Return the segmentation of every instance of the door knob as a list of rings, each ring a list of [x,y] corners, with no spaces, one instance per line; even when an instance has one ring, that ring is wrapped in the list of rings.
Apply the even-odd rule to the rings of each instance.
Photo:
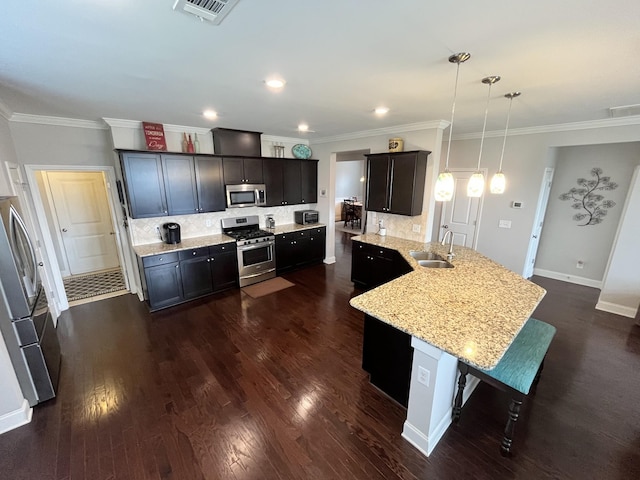
[[[536,239],[538,238],[537,235],[533,235],[533,238]]]
[[[64,229],[63,227],[62,232],[67,232],[68,231],[65,227]]]
[[[444,229],[448,229],[449,227],[446,223],[444,226],[443,224],[441,228]]]

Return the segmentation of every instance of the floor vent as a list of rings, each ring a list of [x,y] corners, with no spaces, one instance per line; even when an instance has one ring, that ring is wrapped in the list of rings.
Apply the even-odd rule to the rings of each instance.
[[[631,116],[640,115],[640,104],[636,104],[634,105],[629,105],[625,106],[613,107],[609,108],[610,116],[612,118],[628,117]]]
[[[194,15],[215,25],[219,25],[237,3],[240,0],[176,0],[173,9]]]

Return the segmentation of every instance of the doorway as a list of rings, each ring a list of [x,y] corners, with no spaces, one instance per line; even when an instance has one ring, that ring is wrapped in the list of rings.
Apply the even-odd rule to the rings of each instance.
[[[366,170],[367,161],[365,155],[371,153],[369,149],[339,152],[336,156],[336,185],[334,202],[335,222],[335,231],[344,234],[358,235],[363,233],[366,216],[364,209],[365,202]]]
[[[454,179],[454,194],[452,200],[447,202],[443,202],[441,209],[440,223],[439,228],[440,232],[437,237],[436,241],[441,241],[447,231],[453,231],[453,236],[454,244],[476,249],[477,241],[478,223],[480,216],[483,197],[475,198],[466,196],[466,190],[469,179],[476,171],[472,170],[450,169]],[[486,176],[486,170],[482,173]]]
[[[52,167],[31,167],[26,170],[31,174],[33,199],[52,269],[60,276],[58,292],[63,310],[67,307],[122,294],[129,291],[117,216],[111,188],[113,173],[108,167]]]

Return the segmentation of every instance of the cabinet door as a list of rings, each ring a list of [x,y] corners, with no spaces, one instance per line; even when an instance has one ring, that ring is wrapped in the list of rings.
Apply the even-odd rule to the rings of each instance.
[[[290,232],[289,234],[285,234],[277,235],[275,244],[276,258],[276,268],[278,276],[282,272],[292,269],[295,265],[294,237]]]
[[[389,170],[389,158],[386,154],[385,156],[373,156],[368,158],[367,192],[366,209],[370,211],[384,212],[388,211]]]
[[[372,257],[369,246],[360,242],[354,241],[352,244],[352,260],[351,281],[357,285],[366,287],[370,279],[370,274]]]
[[[391,156],[391,169],[390,200],[389,205],[391,213],[405,215],[419,215],[421,211],[424,188],[424,177],[422,177],[422,185],[417,184],[420,179],[416,176],[417,156],[414,152],[405,154],[398,154]],[[414,211],[414,196],[420,192],[419,212]]]
[[[246,179],[246,183],[255,184],[260,184],[264,183],[263,168],[263,162],[262,158],[243,158],[244,178]]]
[[[301,171],[300,160],[284,160],[283,174],[284,176],[283,182],[284,194],[284,204],[287,205],[301,204]]]
[[[225,189],[224,185],[222,165],[222,159],[214,157],[195,157],[195,169],[198,198],[198,208],[199,212],[209,212],[224,211],[226,207]]]
[[[243,158],[228,158],[224,157],[223,160],[223,164],[224,184],[237,184],[246,183],[244,175]]]
[[[194,162],[193,157],[176,155],[161,155],[162,161],[164,184],[168,210],[169,215],[181,215],[198,213]]]
[[[300,266],[305,265],[311,262],[311,230],[303,230],[305,231],[296,232],[294,238],[292,247],[294,259],[294,266]]]
[[[234,244],[223,244],[210,247],[210,256],[211,260],[210,264],[213,283],[213,289],[215,292],[234,287],[238,285],[238,275],[237,252]]]
[[[205,295],[213,291],[210,267],[208,246],[179,252],[183,294],[184,299],[190,299]]]
[[[301,203],[317,203],[317,180],[318,176],[317,172],[318,166],[318,162],[313,160],[301,160]]]
[[[271,158],[263,160],[263,166],[264,180],[266,191],[266,198],[267,206],[282,206],[284,201],[283,168],[283,164],[285,160],[279,159],[272,159]]]
[[[310,262],[314,263],[316,262],[320,262],[324,259],[325,255],[326,245],[326,227],[321,227],[321,228],[310,230],[309,250],[309,254]]]
[[[181,286],[181,275],[178,262],[147,268],[145,268],[145,274],[149,304],[152,310],[167,307],[181,302],[183,300]]]
[[[161,158],[159,154],[144,154],[124,153],[121,158],[122,162],[122,168],[129,205],[130,214],[131,218],[142,218],[163,216],[168,214],[164,187]]]

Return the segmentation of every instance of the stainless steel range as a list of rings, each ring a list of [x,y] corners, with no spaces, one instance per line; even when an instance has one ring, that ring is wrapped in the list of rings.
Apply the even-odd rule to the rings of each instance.
[[[273,233],[259,229],[259,218],[256,214],[251,216],[228,218],[222,219],[222,231],[236,240],[237,249],[240,287],[251,285],[275,277],[276,273],[275,252],[275,237]]]

